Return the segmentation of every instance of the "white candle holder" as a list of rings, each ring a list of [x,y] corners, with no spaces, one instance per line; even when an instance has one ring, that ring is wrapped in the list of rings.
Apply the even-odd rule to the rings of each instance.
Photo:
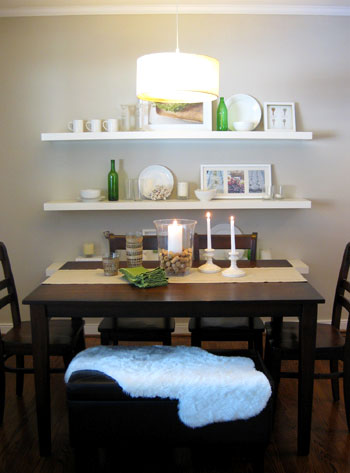
[[[205,252],[205,257],[207,261],[207,262],[198,268],[200,272],[207,273],[216,273],[221,271],[221,268],[213,263],[212,261],[214,254],[215,250],[213,249],[208,249],[208,248],[204,250]]]
[[[245,275],[246,273],[241,269],[237,267],[237,263],[236,262],[238,258],[239,253],[238,251],[234,251],[234,252],[230,251],[228,254],[231,261],[231,263],[230,267],[222,271],[222,275],[226,277],[241,277]]]

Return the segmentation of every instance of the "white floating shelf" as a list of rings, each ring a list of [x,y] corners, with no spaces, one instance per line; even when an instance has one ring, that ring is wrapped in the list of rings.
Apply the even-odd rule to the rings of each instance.
[[[207,202],[203,202],[198,200],[177,200],[155,201],[148,200],[136,201],[121,201],[111,202],[107,201],[90,203],[75,201],[53,201],[44,203],[44,211],[72,211],[101,210],[116,210],[120,211],[143,210],[179,210],[236,209],[307,209],[311,208],[311,201],[303,199],[289,199],[275,200],[253,199],[232,199],[230,200],[212,200]]]
[[[100,132],[96,133],[92,132],[74,133],[41,133],[41,141],[77,141],[81,140],[85,141],[104,140],[312,140],[312,132],[255,131],[242,132],[230,131],[223,132],[215,131],[192,131],[181,130],[177,131],[151,131],[117,132]]]

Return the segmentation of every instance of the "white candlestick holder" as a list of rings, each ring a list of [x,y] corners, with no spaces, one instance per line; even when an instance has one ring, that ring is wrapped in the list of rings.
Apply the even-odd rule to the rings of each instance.
[[[236,262],[238,258],[239,253],[238,251],[234,251],[234,252],[230,251],[228,254],[231,261],[231,263],[230,267],[222,271],[222,275],[226,277],[241,277],[245,275],[246,273],[241,269],[237,267],[237,263]]]
[[[208,248],[204,250],[205,254],[205,259],[206,257],[207,262],[198,268],[200,272],[207,273],[216,273],[221,271],[221,268],[213,263],[212,261],[214,254],[215,250],[213,249],[208,249]]]

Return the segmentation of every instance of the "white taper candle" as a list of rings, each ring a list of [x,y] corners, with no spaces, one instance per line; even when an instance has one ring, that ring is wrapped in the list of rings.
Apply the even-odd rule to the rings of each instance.
[[[234,229],[235,221],[234,216],[231,216],[230,219],[231,238],[231,251],[234,252],[236,251],[235,238],[235,227]]]
[[[207,212],[206,216],[207,218],[207,249],[212,249],[211,242],[211,234],[210,217],[211,216],[210,212]]]

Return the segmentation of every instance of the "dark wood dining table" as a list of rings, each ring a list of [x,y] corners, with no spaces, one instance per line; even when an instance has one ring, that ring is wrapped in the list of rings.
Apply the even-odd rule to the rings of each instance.
[[[38,287],[23,300],[23,304],[29,304],[32,327],[33,349],[33,359],[35,375],[36,405],[40,456],[51,455],[50,382],[48,347],[49,340],[48,323],[49,317],[64,317],[79,318],[120,316],[125,317],[200,317],[204,315],[208,317],[263,316],[272,317],[278,320],[284,317],[298,317],[300,322],[300,355],[298,389],[298,419],[297,450],[299,455],[308,455],[310,446],[316,328],[318,304],[325,302],[322,296],[307,282],[251,283],[224,283],[218,284],[186,283],[143,289],[127,284],[42,284]],[[252,262],[246,261],[238,262],[242,266],[258,266],[262,267],[291,266],[286,260]],[[68,262],[60,269],[94,269],[102,265],[98,262]]]

